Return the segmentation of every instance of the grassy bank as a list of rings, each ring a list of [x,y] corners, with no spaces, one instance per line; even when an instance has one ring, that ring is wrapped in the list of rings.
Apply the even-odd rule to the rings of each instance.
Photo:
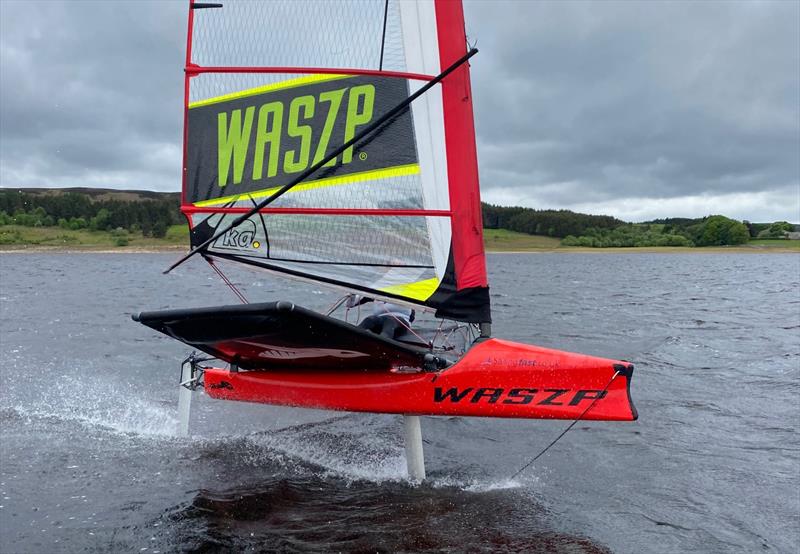
[[[751,253],[767,252],[771,253],[786,252],[800,252],[800,240],[764,239],[751,240],[748,244],[740,246],[698,247],[612,247],[608,248],[576,247],[561,246],[561,239],[545,236],[531,235],[500,229],[484,229],[484,237],[487,252],[548,252],[571,253],[702,253],[732,252]]]
[[[746,254],[773,253],[800,253],[800,244],[782,246],[752,246],[748,245],[732,246],[683,247],[613,247],[603,248],[581,247],[561,247],[556,251],[563,253],[617,254],[633,254],[654,253],[658,254],[681,253],[698,254],[721,253],[741,253]]]
[[[188,227],[184,225],[172,225],[164,238],[143,237],[141,233],[127,233],[122,234],[105,231],[71,230],[58,227],[27,227],[15,225],[0,226],[0,251],[30,250],[39,251],[77,250],[126,251],[187,249],[188,245]],[[484,229],[485,244],[487,252],[549,252],[572,253],[695,253],[728,252],[756,253],[763,252],[800,252],[800,240],[763,239],[751,240],[747,245],[732,247],[663,247],[607,248],[567,247],[561,246],[560,239],[546,236],[532,235],[501,229]]]
[[[770,239],[751,239],[747,244],[748,247],[761,248],[777,248],[797,250],[800,251],[800,240]]]
[[[145,237],[140,233],[117,233],[106,231],[93,231],[86,229],[74,230],[57,227],[28,227],[16,225],[0,226],[0,250],[21,250],[25,249],[48,250],[122,250],[131,249],[135,250],[162,249],[185,247],[188,243],[188,227],[184,225],[175,225],[169,228],[164,238]]]
[[[517,252],[542,251],[548,251],[556,249],[560,247],[560,239],[552,237],[536,235],[530,235],[502,229],[484,229],[484,241],[487,251],[500,252],[506,251]]]

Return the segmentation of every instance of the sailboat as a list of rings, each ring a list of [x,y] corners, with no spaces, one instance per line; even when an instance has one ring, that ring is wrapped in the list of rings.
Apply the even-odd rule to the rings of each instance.
[[[461,0],[345,2],[245,2],[203,3],[190,0],[185,73],[182,211],[189,221],[191,248],[170,270],[196,254],[206,260],[241,298],[238,305],[142,312],[133,319],[205,353],[187,358],[182,375],[184,413],[192,390],[202,386],[210,398],[309,408],[405,415],[410,473],[424,477],[418,415],[632,421],[638,417],[630,396],[632,363],[537,347],[492,337],[490,299],[484,250],[469,61],[478,51],[467,44]],[[331,313],[322,314],[283,300],[250,304],[222,272],[229,263],[342,290],[342,303],[355,299],[411,308],[440,323],[427,335],[401,318],[401,334],[381,336]]]

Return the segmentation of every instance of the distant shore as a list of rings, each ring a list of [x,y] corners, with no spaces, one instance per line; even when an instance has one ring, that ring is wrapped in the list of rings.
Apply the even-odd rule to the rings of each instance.
[[[800,247],[750,246],[723,246],[719,247],[636,247],[598,248],[576,247],[540,248],[518,249],[520,250],[486,248],[487,254],[629,254],[716,254],[720,253],[755,254],[800,254]],[[0,254],[39,254],[43,253],[62,254],[88,253],[97,254],[139,254],[172,253],[179,254],[188,252],[188,245],[174,245],[110,247],[105,245],[89,246],[16,245],[12,246],[0,246]]]
[[[43,253],[62,254],[87,253],[100,254],[140,254],[163,253],[174,253],[178,254],[188,252],[187,245],[165,245],[141,247],[137,246],[113,247],[102,245],[91,246],[87,245],[83,246],[55,246],[33,245],[17,245],[11,246],[5,245],[0,247],[0,254],[39,254]]]
[[[111,231],[72,230],[55,227],[26,227],[14,225],[0,226],[0,253],[127,253],[131,254],[152,253],[186,253],[189,247],[189,231],[186,225],[172,225],[162,238],[143,236],[141,232],[116,235]],[[484,229],[484,247],[488,253],[509,254],[531,253],[562,254],[588,253],[600,254],[737,253],[747,254],[768,253],[800,253],[800,240],[756,240],[749,244],[737,246],[687,247],[620,247],[598,248],[561,245],[561,239],[554,237],[524,234],[501,229]]]
[[[703,254],[726,253],[761,254],[800,254],[800,247],[789,247],[785,248],[768,246],[718,246],[714,247],[616,247],[600,248],[578,247],[562,247],[554,249],[524,250],[515,251],[511,250],[495,250],[487,249],[486,253],[497,254],[527,254],[531,253],[550,254]]]

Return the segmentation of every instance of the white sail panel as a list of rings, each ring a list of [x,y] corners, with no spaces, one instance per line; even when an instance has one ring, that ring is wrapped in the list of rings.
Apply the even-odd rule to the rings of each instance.
[[[441,88],[437,87],[417,100],[412,109],[421,170],[422,188],[426,206],[431,209],[450,210],[446,155]],[[434,6],[433,2],[400,2],[400,15],[406,66],[416,72],[433,75],[440,73],[441,69],[439,60],[438,39]],[[451,236],[450,221],[443,218],[428,218],[428,223],[433,258],[439,276],[445,273],[450,252]],[[410,93],[416,92],[425,83],[417,81],[410,83]]]
[[[320,0],[227,0],[221,9],[194,10],[191,51],[193,64],[207,67],[297,67],[379,69],[381,48],[383,42],[383,70],[412,71],[405,64],[400,16],[400,2],[389,1],[384,41],[383,29],[385,2],[381,0],[346,0],[342,1]]]

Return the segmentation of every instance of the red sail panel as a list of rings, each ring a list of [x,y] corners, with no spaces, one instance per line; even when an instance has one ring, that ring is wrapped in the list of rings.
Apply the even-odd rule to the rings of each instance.
[[[453,257],[458,290],[474,287],[488,287],[482,228],[482,220],[475,134],[469,68],[465,65],[458,69],[442,83],[447,160],[450,192],[450,206],[452,214]],[[440,63],[441,67],[447,67],[466,53],[466,38],[462,2],[448,0],[435,0]]]

